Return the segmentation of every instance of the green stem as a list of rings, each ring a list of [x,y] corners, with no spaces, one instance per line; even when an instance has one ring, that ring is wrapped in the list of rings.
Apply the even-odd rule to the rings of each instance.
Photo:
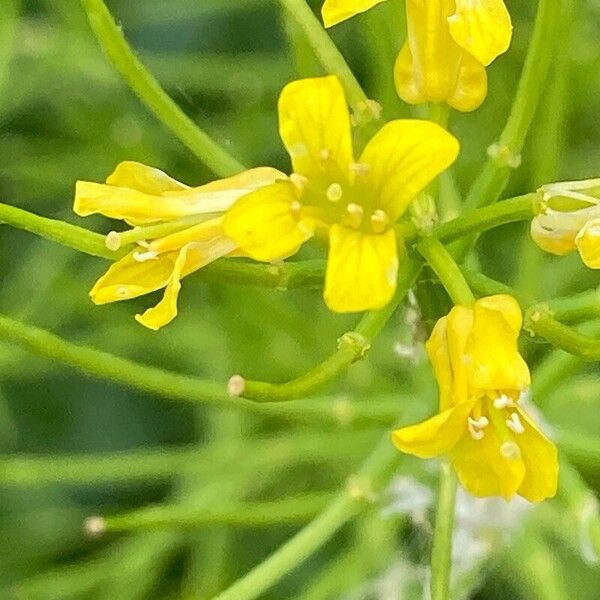
[[[73,249],[90,255],[113,260],[120,257],[123,253],[110,251],[105,244],[105,236],[95,233],[83,228],[58,220],[42,217],[27,211],[5,204],[0,203],[0,223],[4,223],[29,232]]]
[[[450,579],[452,559],[452,540],[454,521],[457,480],[451,464],[443,461],[441,468],[437,507],[431,556],[431,600],[448,600],[450,591]]]
[[[371,343],[383,328],[399,304],[415,281],[421,268],[420,264],[414,261],[406,260],[401,267],[394,299],[383,309],[365,315],[354,330],[343,335],[338,342],[338,350],[331,355],[317,366],[298,378],[281,384],[256,381],[246,381],[242,395],[247,398],[264,402],[276,402],[304,396],[315,389],[330,381],[354,362],[364,357],[370,348]]]
[[[519,164],[521,153],[530,127],[544,91],[544,83],[547,77],[554,54],[552,46],[560,25],[561,10],[563,2],[559,0],[539,0],[536,20],[523,71],[509,117],[496,147],[499,151],[488,160],[481,174],[473,184],[466,199],[466,208],[473,208],[496,202],[508,181],[511,170]]]
[[[111,63],[138,97],[155,115],[167,127],[203,162],[215,173],[222,177],[232,175],[244,170],[244,166],[217,144],[188,117],[170,97],[151,74],[146,69],[132,51],[105,4],[102,0],[80,0],[87,15],[92,30]]]
[[[279,548],[262,563],[236,582],[229,588],[217,596],[214,600],[251,600],[260,596],[309,557],[328,540],[347,522],[369,506],[373,500],[373,496],[381,487],[395,467],[398,455],[386,435],[361,468],[358,474],[328,507],[328,508],[286,543]]]
[[[475,299],[465,278],[459,267],[450,254],[439,240],[433,236],[428,236],[420,239],[417,245],[417,249],[426,260],[438,277],[454,303],[458,305],[469,305],[473,303]]]
[[[274,525],[303,523],[311,519],[322,510],[332,498],[332,493],[313,493],[274,501],[229,504],[210,507],[203,507],[201,511],[197,507],[178,504],[149,507],[123,514],[103,517],[91,517],[95,520],[99,518],[105,532],[116,532],[168,528],[195,528],[213,524],[243,527],[269,527]]]
[[[320,63],[327,72],[338,77],[344,87],[348,101],[354,112],[358,122],[364,124],[379,118],[379,112],[374,103],[370,101],[343,57],[305,0],[279,0],[291,19],[302,30]]]

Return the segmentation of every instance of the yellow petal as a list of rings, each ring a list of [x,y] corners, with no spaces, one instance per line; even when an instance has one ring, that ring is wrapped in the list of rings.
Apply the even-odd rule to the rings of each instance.
[[[165,190],[160,193],[152,194],[132,188],[82,181],[77,181],[75,194],[74,211],[81,216],[87,216],[93,214],[102,214],[110,218],[123,219],[134,225],[149,224],[192,215],[209,214],[222,212],[231,206],[236,199],[257,189],[285,177],[279,170],[267,168],[259,168],[250,170],[235,176],[193,188],[185,188],[177,190]],[[118,168],[119,178],[109,177],[110,181],[125,180],[132,184],[132,173],[130,169],[123,170]],[[147,190],[150,185],[147,181],[143,184]]]
[[[364,185],[376,199],[378,206],[387,212],[392,222],[405,211],[411,201],[438,175],[451,165],[459,154],[459,144],[457,139],[441,127],[433,122],[421,120],[396,120],[385,125],[370,141],[365,148],[359,161],[370,168],[363,181],[357,179],[357,185]]]
[[[501,496],[508,500],[518,491],[525,477],[525,466],[522,458],[508,459],[502,456],[500,449],[500,443],[493,427],[489,426],[484,429],[483,439],[477,440],[466,434],[455,447],[451,454],[453,465],[463,487],[473,495],[478,497]]]
[[[322,77],[295,81],[285,86],[279,100],[279,121],[280,135],[291,158],[294,172],[307,177],[313,185],[326,186],[335,181],[342,183],[349,179],[349,167],[353,160],[350,117],[343,89],[336,76]]]
[[[394,72],[397,91],[401,98],[411,104],[419,104],[424,102],[445,103],[458,110],[466,112],[476,109],[483,101],[487,92],[487,77],[483,65],[461,49],[451,36],[447,19],[454,13],[454,2],[450,0],[407,0],[406,7],[407,15],[408,39],[402,48],[396,63]]]
[[[538,502],[556,495],[558,480],[558,452],[556,446],[541,432],[530,418],[518,405],[515,409],[518,413],[525,430],[524,432],[515,438],[520,448],[526,471],[525,477],[518,491],[520,495],[532,502]]]
[[[559,256],[566,255],[572,252],[576,247],[575,241],[577,236],[578,230],[573,230],[571,227],[559,228],[553,225],[552,227],[547,226],[543,215],[539,215],[532,220],[530,230],[531,236],[534,241],[542,250]]]
[[[440,412],[444,411],[450,408],[455,404],[453,400],[453,372],[449,353],[447,337],[447,317],[443,317],[437,321],[429,338],[425,345],[429,358],[434,370],[436,379],[438,383],[440,399]]]
[[[322,15],[325,27],[330,27],[367,10],[385,0],[325,0],[322,9]]]
[[[467,346],[473,327],[473,322],[474,316],[472,307],[460,306],[455,306],[451,310],[447,318],[447,330],[448,350],[453,373],[452,390],[453,402],[456,404],[464,402],[471,397],[469,371],[471,367],[471,361],[467,357]]]
[[[600,219],[595,219],[586,223],[576,237],[575,242],[582,260],[586,266],[592,269],[600,269]]]
[[[467,51],[482,64],[487,66],[498,56],[503,53],[509,48],[512,36],[512,28],[511,19],[503,0],[456,0],[456,13],[448,18],[449,28],[452,36],[456,43]]]
[[[134,256],[139,256],[139,250],[135,250],[111,265],[107,271],[96,283],[90,292],[90,296],[95,304],[102,304],[134,298],[162,288],[167,284],[172,272],[177,253],[171,253],[159,256],[155,259],[142,262],[136,260]]]
[[[462,437],[467,436],[467,419],[476,401],[469,401],[442,412],[419,424],[399,429],[393,432],[393,442],[399,450],[423,458],[431,458],[450,453]]]
[[[190,187],[175,180],[159,169],[136,162],[130,161],[125,161],[118,164],[114,172],[107,178],[106,183],[112,186],[128,188],[152,195],[159,195],[164,192],[169,191],[182,191]]]
[[[297,200],[294,186],[289,182],[278,182],[240,198],[225,215],[224,226],[225,235],[235,241],[242,251],[254,259],[267,262],[284,258],[295,254],[303,243],[312,236],[314,229],[312,221],[297,216],[293,211],[294,204]]]
[[[517,343],[519,328],[515,327],[519,318],[515,313],[517,309],[512,304],[507,296],[501,296],[496,302],[497,309],[503,302],[511,306],[507,315],[495,309],[490,309],[483,303],[477,302],[474,307],[474,317],[473,328],[465,351],[470,360],[469,373],[471,387],[480,391],[499,390],[523,390],[530,386],[530,375],[527,365],[519,353]]]
[[[324,296],[327,306],[332,310],[338,312],[355,312],[379,309],[386,305],[392,298],[395,290],[398,270],[398,257],[395,233],[392,228],[381,234],[368,234],[335,224],[331,227],[329,238],[329,251],[326,271]]]
[[[506,294],[498,294],[481,298],[475,302],[476,305],[487,309],[497,311],[505,319],[517,336],[520,333],[523,322],[522,312],[519,304],[515,298]]]

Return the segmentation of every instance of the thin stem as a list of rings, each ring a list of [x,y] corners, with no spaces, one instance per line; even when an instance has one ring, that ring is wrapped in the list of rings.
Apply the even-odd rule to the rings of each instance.
[[[242,394],[246,398],[267,402],[281,401],[304,396],[313,390],[330,381],[349,366],[366,355],[374,338],[379,334],[399,304],[415,281],[421,268],[420,264],[414,261],[406,260],[403,264],[399,274],[396,292],[393,300],[383,309],[365,315],[354,330],[343,335],[338,342],[338,349],[320,364],[300,377],[282,384],[254,381],[246,381]]]
[[[62,221],[39,216],[35,214],[16,207],[0,203],[0,223],[5,223],[17,228],[22,229],[49,240],[90,255],[113,260],[122,256],[123,252],[114,252],[108,249],[105,244],[105,236],[95,233],[83,228]]]
[[[452,559],[452,542],[457,484],[457,480],[450,462],[443,462],[441,468],[436,515],[431,556],[431,600],[448,600],[450,591],[450,579]]]
[[[217,596],[214,600],[251,600],[258,597],[303,562],[328,540],[347,522],[369,506],[374,496],[395,466],[398,455],[386,435],[365,462],[357,475],[351,479],[348,485],[328,507],[327,509],[269,557],[226,590]]]
[[[450,254],[438,239],[432,236],[422,237],[417,246],[418,250],[428,263],[438,277],[454,303],[460,305],[469,305],[473,303],[475,299],[466,280],[459,267]]]
[[[364,124],[379,118],[379,112],[374,102],[370,101],[343,57],[305,0],[279,0],[292,21],[296,23],[305,35],[316,56],[326,72],[338,76],[345,90],[349,104],[353,109],[358,122]]]
[[[181,110],[139,60],[128,44],[105,4],[102,0],[80,0],[87,15],[92,30],[111,63],[138,97],[155,115],[167,127],[203,162],[217,175],[224,177],[240,172],[245,168],[204,132]]]
[[[550,68],[554,54],[549,44],[556,40],[561,18],[562,0],[539,0],[535,25],[522,74],[510,114],[502,134],[482,172],[470,189],[466,201],[466,208],[474,208],[495,202],[501,194],[508,181],[511,170],[520,164],[521,153],[530,127],[544,90],[544,84]]]
[[[237,503],[206,507],[199,510],[195,507],[177,504],[149,507],[123,514],[101,517],[92,517],[88,522],[92,520],[102,526],[104,532],[117,532],[169,528],[180,528],[189,529],[214,524],[242,527],[268,527],[273,525],[303,523],[311,519],[322,510],[333,497],[332,493],[314,493],[274,501]]]

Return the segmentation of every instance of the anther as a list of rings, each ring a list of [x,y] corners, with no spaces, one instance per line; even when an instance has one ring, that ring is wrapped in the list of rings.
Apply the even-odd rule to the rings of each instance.
[[[370,218],[371,222],[371,226],[375,234],[376,233],[382,233],[386,229],[389,224],[389,218],[387,214],[382,209],[377,209],[372,213]]]
[[[508,396],[505,394],[503,394],[498,397],[494,399],[493,404],[495,408],[499,410],[504,409],[513,404],[512,399]]]
[[[90,537],[98,537],[103,534],[106,530],[106,523],[105,519],[101,516],[93,516],[87,518],[84,522],[84,530],[86,534]]]
[[[245,392],[246,381],[241,375],[237,374],[231,377],[228,382],[227,387],[227,393],[231,396],[239,397]]]
[[[467,423],[469,432],[472,438],[476,440],[482,440],[485,434],[483,430],[489,425],[489,421],[487,417],[482,416],[477,419],[473,419],[472,417],[467,417]]]
[[[331,151],[327,148],[322,148],[319,152],[319,158],[323,161],[328,161],[331,156]]]
[[[519,446],[515,442],[511,441],[507,441],[502,444],[500,448],[500,454],[505,458],[509,460],[515,460],[519,458],[521,454]]]
[[[363,207],[355,203],[351,203],[347,205],[346,210],[349,217],[349,223],[351,227],[355,228],[359,228],[362,223],[364,212]]]
[[[302,206],[300,202],[296,200],[295,200],[291,202],[290,207],[290,212],[291,212],[293,216],[297,218],[301,216]]]
[[[291,182],[298,190],[303,191],[306,186],[308,179],[304,176],[296,173],[292,173],[289,178]]]
[[[145,262],[149,260],[154,260],[158,258],[158,252],[150,250],[149,251],[143,252],[135,251],[132,255],[135,261],[140,262]]]
[[[514,411],[510,416],[510,418],[506,420],[506,425],[507,423],[508,428],[516,434],[522,434],[526,431],[520,419],[519,415]]]
[[[351,163],[349,166],[349,170],[357,175],[365,175],[369,173],[370,169],[370,165],[366,163]]]
[[[309,150],[306,144],[299,142],[291,146],[289,150],[292,157],[299,157],[304,156],[308,154]]]
[[[108,249],[112,251],[116,251],[120,249],[121,245],[121,237],[119,233],[115,231],[110,231],[107,235],[105,239],[105,244]]]
[[[343,194],[343,190],[342,186],[338,183],[332,183],[328,188],[326,192],[326,196],[329,201],[334,202],[338,202],[342,198]]]
[[[117,288],[116,293],[119,297],[124,298],[128,297],[129,295],[129,290],[127,286],[120,286],[118,287]]]

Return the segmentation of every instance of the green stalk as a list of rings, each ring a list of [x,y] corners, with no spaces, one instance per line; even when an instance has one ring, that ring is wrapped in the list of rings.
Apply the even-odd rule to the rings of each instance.
[[[474,208],[496,202],[508,182],[510,172],[520,163],[520,156],[529,130],[545,88],[544,83],[548,75],[556,46],[551,45],[557,39],[561,18],[563,0],[539,0],[535,25],[522,74],[508,120],[497,144],[498,154],[489,158],[483,170],[470,189],[465,204],[467,208]]]
[[[306,37],[316,56],[327,73],[337,76],[344,87],[348,102],[352,108],[359,123],[364,124],[379,118],[379,112],[372,101],[370,101],[343,57],[305,0],[280,0],[282,6],[292,21],[299,27]]]
[[[191,529],[214,524],[241,527],[270,527],[274,525],[304,523],[320,512],[332,498],[332,493],[314,493],[275,501],[232,503],[209,507],[203,507],[201,511],[197,507],[178,504],[147,507],[119,515],[90,518],[98,521],[105,532],[127,532],[139,530],[152,530],[168,528]]]
[[[4,223],[29,232],[62,245],[90,255],[113,260],[123,256],[123,252],[113,252],[106,247],[105,236],[95,233],[83,228],[62,221],[39,216],[30,212],[5,204],[0,203],[0,223]]]
[[[343,525],[368,507],[373,499],[373,494],[377,492],[395,467],[398,455],[386,435],[365,462],[356,476],[328,507],[320,515],[264,561],[215,598],[214,600],[251,600],[260,596],[307,559],[336,533]]]
[[[331,380],[352,364],[366,355],[374,338],[379,334],[415,281],[422,266],[414,261],[406,260],[401,267],[394,299],[383,309],[365,315],[354,330],[343,335],[338,342],[338,349],[316,367],[298,378],[282,384],[278,384],[256,381],[246,381],[242,394],[245,398],[266,402],[275,402],[305,396],[311,391]]]
[[[457,481],[452,466],[448,461],[443,461],[441,468],[436,515],[431,555],[431,600],[448,600],[450,592],[450,581],[452,561],[452,541],[454,522]]]
[[[92,30],[111,63],[146,107],[167,127],[209,168],[220,177],[230,176],[244,170],[244,166],[235,159],[213,140],[188,117],[170,97],[152,75],[143,65],[129,46],[119,27],[102,0],[80,0],[87,15]]]
[[[417,245],[417,249],[426,260],[438,277],[454,303],[458,305],[471,305],[475,299],[465,278],[459,267],[450,254],[439,240],[433,236],[422,237]]]

